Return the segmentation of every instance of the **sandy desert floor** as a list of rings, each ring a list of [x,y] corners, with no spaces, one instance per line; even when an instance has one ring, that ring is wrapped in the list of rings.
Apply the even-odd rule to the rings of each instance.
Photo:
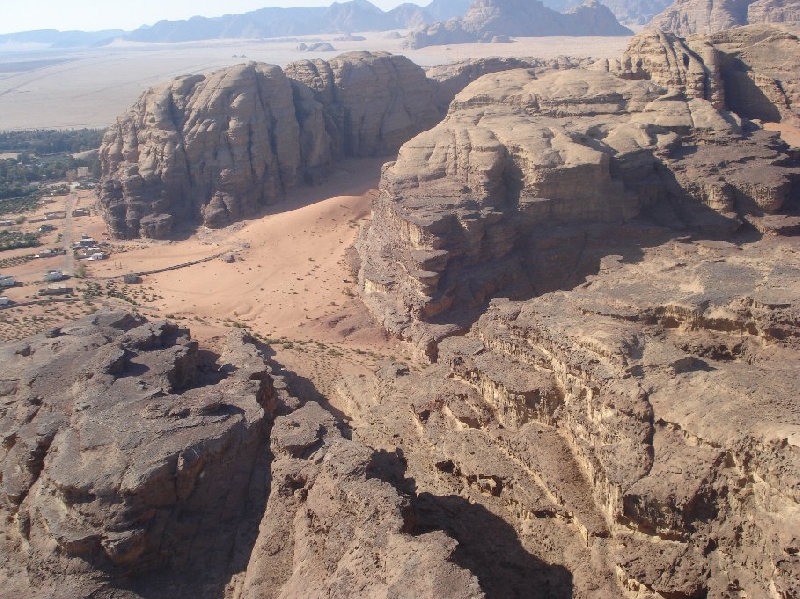
[[[369,372],[379,359],[407,359],[407,348],[389,337],[373,322],[354,292],[355,281],[345,258],[361,224],[368,218],[383,162],[382,158],[342,162],[324,186],[297,188],[283,202],[250,219],[219,230],[204,229],[182,241],[131,240],[111,242],[109,259],[95,262],[76,261],[73,268],[85,271],[85,277],[73,277],[61,283],[72,288],[74,298],[37,298],[37,291],[47,285],[42,280],[44,273],[54,268],[70,272],[66,256],[23,260],[40,249],[22,249],[1,253],[0,274],[15,276],[21,285],[2,292],[17,304],[0,311],[0,340],[18,339],[60,325],[107,305],[135,310],[150,318],[169,318],[190,329],[196,338],[213,342],[234,327],[243,327],[270,344],[279,362],[308,385],[309,393],[333,394],[332,383],[337,372]],[[63,246],[85,234],[99,241],[108,239],[105,225],[98,214],[92,216],[51,221],[59,228],[43,237],[44,247]],[[39,226],[45,210],[89,206],[93,201],[93,192],[81,191],[70,197],[60,197],[31,215],[20,230],[32,230]],[[122,274],[158,270],[163,271],[143,276],[140,284],[123,285]]]

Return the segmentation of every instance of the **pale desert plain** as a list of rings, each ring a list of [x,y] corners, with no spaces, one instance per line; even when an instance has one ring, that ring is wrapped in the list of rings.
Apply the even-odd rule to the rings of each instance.
[[[101,48],[74,50],[36,48],[32,45],[0,45],[0,131],[39,128],[106,128],[148,88],[184,74],[204,73],[243,62],[256,61],[283,66],[293,61],[316,58],[329,59],[345,52],[369,50],[402,54],[423,67],[446,64],[466,59],[492,56],[552,58],[560,56],[608,58],[620,56],[630,37],[576,37],[518,38],[512,43],[435,46],[414,50],[402,48],[403,39],[387,38],[387,32],[365,32],[356,34],[365,41],[336,41],[334,36],[309,36],[270,40],[240,40],[155,44],[115,42]],[[298,44],[328,41],[336,50],[323,52],[299,51]]]

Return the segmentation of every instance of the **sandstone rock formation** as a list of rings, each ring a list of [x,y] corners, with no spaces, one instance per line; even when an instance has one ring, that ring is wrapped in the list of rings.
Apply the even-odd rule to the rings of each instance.
[[[338,596],[355,597],[445,597],[477,599],[484,596],[477,579],[452,560],[457,543],[440,530],[421,534],[413,529],[413,509],[408,495],[398,493],[382,455],[359,443],[343,439],[332,416],[316,403],[309,403],[290,415],[276,419],[271,435],[273,487],[246,573],[237,583],[233,596],[241,599]]]
[[[433,364],[420,374],[399,370],[369,385],[354,379],[343,381],[339,390],[354,418],[354,438],[386,450],[399,437],[419,498],[440,494],[444,485],[497,513],[503,510],[523,549],[515,578],[498,564],[478,574],[482,587],[502,596],[521,596],[516,589],[548,581],[551,596],[605,597],[797,596],[800,573],[798,554],[798,420],[794,390],[800,361],[797,238],[800,227],[800,163],[795,152],[747,118],[761,118],[771,105],[777,120],[795,118],[793,72],[764,58],[770,44],[797,46],[793,36],[747,28],[710,38],[681,39],[661,32],[638,35],[619,63],[594,64],[591,70],[511,70],[482,76],[456,95],[443,122],[409,141],[385,168],[371,221],[359,239],[361,297],[387,329],[409,340]],[[745,101],[738,72],[767,97],[761,105]],[[454,535],[471,553],[470,535],[453,524]],[[774,74],[772,86],[791,91],[771,95],[762,68]],[[570,574],[566,583],[553,566]]]
[[[446,497],[462,497],[502,519],[514,531],[511,542],[498,548],[502,536],[488,523],[473,533],[451,520],[450,529],[463,548],[462,560],[487,566],[476,571],[484,591],[501,597],[523,597],[522,588],[547,588],[553,597],[619,597],[631,593],[652,597],[797,596],[800,567],[797,548],[799,458],[796,395],[800,314],[797,303],[800,268],[796,240],[775,237],[752,243],[680,240],[603,256],[598,273],[573,290],[543,294],[527,301],[494,300],[465,336],[451,336],[438,343],[438,363],[421,373],[384,369],[372,385],[353,377],[340,382],[340,393],[353,417],[354,438],[377,448],[391,449],[400,441],[421,514],[437,514],[455,509]],[[504,564],[492,559],[493,550],[508,557]]]
[[[286,397],[251,340],[233,332],[223,344],[219,355],[199,347],[186,330],[166,321],[147,323],[140,317],[122,312],[104,311],[68,327],[0,349],[4,366],[0,418],[2,434],[0,510],[7,525],[3,537],[5,593],[23,589],[28,596],[83,596],[121,579],[146,588],[150,580],[142,574],[172,566],[210,589],[222,587],[240,558],[237,547],[250,534],[246,527],[257,522],[267,491],[263,483],[268,469],[265,440],[269,421]]]
[[[796,35],[771,27],[754,25],[717,33],[709,37],[720,56],[722,80],[725,86],[728,106],[739,114],[748,118],[774,122],[787,122],[796,126],[800,125],[800,41]]]
[[[721,2],[714,2],[710,0],[675,0],[672,4],[651,20],[647,27],[653,29],[667,31],[683,37],[693,34],[710,34],[728,30],[738,26],[750,24],[778,23],[795,27],[800,26],[800,3],[796,0],[728,0]]]
[[[380,453],[343,437],[332,414],[314,402],[303,405],[288,393],[284,381],[271,370],[255,340],[235,329],[215,353],[192,340],[187,330],[165,321],[148,323],[134,314],[103,310],[68,327],[0,348],[4,369],[1,387],[0,513],[3,517],[0,597],[146,597],[309,597],[337,592],[350,597],[484,597],[476,577],[451,560],[458,543],[443,532],[421,533],[412,529],[410,495],[395,485]]]
[[[441,316],[446,313],[443,335],[491,296],[528,296],[580,281],[597,263],[598,255],[618,243],[641,242],[659,233],[635,219],[648,214],[651,223],[722,235],[737,229],[742,218],[780,212],[795,194],[799,169],[787,166],[787,156],[778,141],[762,132],[745,133],[734,113],[716,111],[711,102],[644,80],[625,81],[609,73],[578,70],[556,71],[537,79],[527,70],[515,70],[482,77],[455,97],[446,120],[402,146],[397,161],[385,167],[372,225],[365,230],[359,244],[363,298],[390,331],[427,346]],[[434,325],[419,329],[420,320]]]
[[[726,106],[741,116],[768,122],[786,122],[796,124],[800,115],[800,58],[800,42],[796,35],[772,27],[756,25],[736,28],[709,36],[690,36],[684,39],[663,31],[646,31],[633,38],[620,63],[609,66],[626,78],[650,79],[665,87],[697,98],[709,100],[717,108]]]
[[[532,36],[565,35],[585,36],[598,35],[628,35],[632,32],[620,24],[608,8],[595,0],[590,0],[562,14],[544,6],[540,1],[506,0],[478,0],[471,5],[464,18],[435,23],[409,34],[406,44],[408,48],[419,48],[432,45],[453,44],[469,42],[490,42],[501,36]]]
[[[165,238],[176,228],[200,223],[212,227],[223,226],[282,199],[287,188],[319,179],[336,160],[346,156],[380,155],[392,152],[413,135],[435,123],[440,116],[433,102],[431,87],[422,70],[403,57],[356,52],[330,61],[304,61],[288,66],[285,73],[278,67],[253,63],[228,68],[212,74],[181,77],[168,84],[148,90],[133,107],[109,129],[100,151],[103,176],[98,192],[100,207],[115,236]]]

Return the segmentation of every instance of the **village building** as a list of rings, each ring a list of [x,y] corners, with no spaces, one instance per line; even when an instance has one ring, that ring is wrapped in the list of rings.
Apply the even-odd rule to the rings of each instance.
[[[52,270],[47,272],[44,276],[43,281],[59,281],[65,278],[65,276],[61,270]]]
[[[38,294],[41,295],[63,295],[68,294],[73,292],[72,288],[65,285],[51,285],[45,288],[39,289]]]

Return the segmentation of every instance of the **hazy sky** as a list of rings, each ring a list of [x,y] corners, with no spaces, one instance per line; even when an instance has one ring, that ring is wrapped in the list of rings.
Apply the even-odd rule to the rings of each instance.
[[[117,0],[0,0],[0,33],[14,32],[38,29],[81,30],[90,31],[115,28],[131,30],[145,24],[150,25],[162,19],[174,20],[187,18],[197,14],[209,17],[246,12],[267,6],[329,6],[334,0],[125,0],[121,2]],[[404,0],[369,0],[385,11],[400,5]],[[409,0],[422,6],[429,4],[430,0]]]

